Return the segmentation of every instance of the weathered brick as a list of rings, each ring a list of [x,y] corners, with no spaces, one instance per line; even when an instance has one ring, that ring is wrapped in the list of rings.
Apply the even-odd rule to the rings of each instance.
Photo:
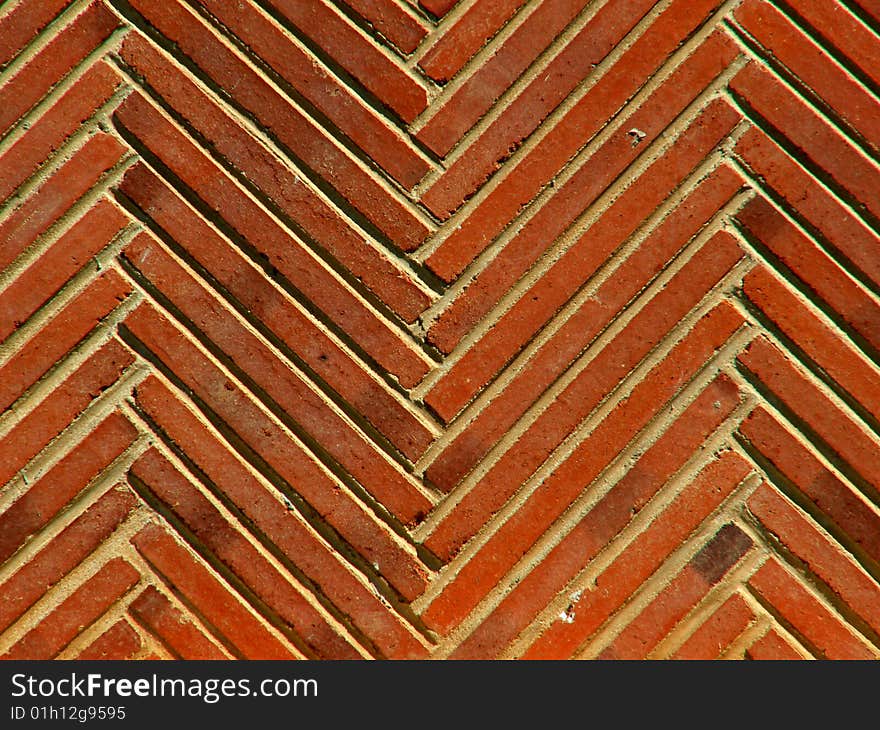
[[[118,19],[101,3],[95,2],[90,5],[65,28],[44,48],[0,88],[0,134],[5,134],[14,123],[34,106],[49,90],[78,64],[118,26]]]
[[[175,242],[248,311],[282,340],[297,358],[301,358],[307,368],[328,384],[411,460],[417,459],[432,441],[433,436],[426,426],[369,371],[365,364],[339,345],[299,306],[268,280],[259,269],[184,203],[170,188],[145,167],[139,164],[130,169],[120,187],[155,223],[164,234],[173,235]]]
[[[437,82],[444,83],[456,75],[471,57],[525,4],[525,0],[479,0],[468,8],[462,16],[432,45],[419,62],[419,67]]]
[[[322,0],[271,0],[271,4],[292,24],[325,50],[334,60],[363,85],[370,92],[407,122],[411,122],[427,106],[427,93],[424,87],[412,76],[377,49],[330,5]]]
[[[749,167],[761,178],[762,182],[777,194],[823,236],[859,270],[876,285],[880,286],[880,235],[853,216],[812,177],[783,152],[781,148],[757,128],[752,127],[741,137],[735,149]]]
[[[803,561],[811,571],[819,577],[853,610],[860,615],[873,630],[878,631],[880,624],[880,585],[846,556],[836,545],[780,494],[765,483],[748,500],[748,508],[762,523],[765,528],[777,535],[781,542]]]
[[[604,420],[550,476],[546,478],[517,511],[458,573],[453,581],[425,613],[425,623],[445,630],[459,622],[577,497],[610,461],[652,417],[662,406],[727,339],[742,322],[740,316],[723,305],[707,315],[637,387],[627,400],[618,405],[617,413]],[[549,456],[547,434],[540,431],[543,425],[539,419],[531,428],[531,441],[508,453],[517,457],[515,465],[503,460],[493,467],[497,476],[506,468],[507,478],[517,482],[525,479],[525,470],[532,470]],[[485,489],[491,482],[486,478],[479,485]],[[555,402],[564,407],[566,400],[559,399]],[[527,444],[530,453],[522,454]],[[484,520],[490,515],[487,508]]]
[[[278,225],[218,168],[178,132],[141,95],[133,94],[119,109],[117,117],[131,133],[140,138],[178,174],[183,182],[190,186],[218,212],[257,250],[264,260],[289,280],[293,287],[306,296],[372,357],[396,376],[404,387],[414,386],[428,370],[427,359],[384,322],[358,297],[302,246],[290,246],[290,234]]]
[[[85,2],[14,0],[0,9],[0,200],[0,640],[9,658],[155,659],[460,658],[876,658],[880,633],[878,408],[880,193],[877,0],[602,0],[236,0]]]
[[[735,525],[728,523],[704,546],[675,578],[639,613],[597,658],[623,660],[644,659],[659,642],[706,594],[722,577],[753,545],[751,539]]]
[[[801,371],[777,348],[763,336],[756,339],[738,359],[780,398],[793,413],[805,422],[876,489],[880,487],[880,450],[875,439],[849,415],[841,409],[811,383]]]
[[[328,453],[399,519],[405,524],[414,522],[430,509],[431,503],[410,478],[370,444],[366,436],[335,411],[311,388],[303,375],[289,366],[256,337],[146,234],[140,234],[123,250],[122,255],[156,287],[183,316],[215,342],[225,343],[225,355],[270,398],[285,415],[296,421],[309,437],[324,445]]]
[[[712,462],[677,495],[673,502],[638,535],[615,560],[572,605],[572,622],[554,622],[526,651],[524,658],[532,659],[568,657],[621,606],[626,602],[641,583],[645,581],[696,527],[712,511],[739,485],[749,472],[749,464],[732,452],[725,452],[720,458]]]
[[[876,151],[880,148],[880,103],[866,92],[844,71],[834,64],[829,55],[800,32],[777,10],[762,0],[750,0],[737,9],[735,16],[745,29],[761,43],[774,58],[784,65],[806,86],[832,107],[857,134],[864,137]]]
[[[91,138],[66,163],[42,184],[38,190],[0,223],[0,269],[5,268],[43,234],[84,194],[93,187],[102,175],[116,165],[121,159],[124,149],[116,139],[100,132]]]
[[[746,658],[754,660],[779,660],[786,661],[801,660],[805,658],[786,640],[774,629],[772,628],[746,650]]]
[[[611,253],[609,244],[614,238],[601,238],[603,231],[600,223],[596,233],[588,232],[577,240],[504,314],[499,322],[465,353],[431,390],[425,400],[447,421],[460,410],[483,385],[576,293]],[[444,315],[455,331],[454,337],[460,336],[473,321],[472,317],[485,314],[484,310],[503,294],[499,285],[510,284],[511,274],[527,267],[537,255],[537,227],[527,237],[523,228],[522,246],[510,246],[480,277],[484,282],[489,279],[482,292],[472,286]],[[719,104],[721,120],[709,118],[701,129],[711,138],[685,139],[682,146],[698,149],[704,154],[735,122],[727,107]],[[673,180],[679,179],[689,172],[693,160],[672,157],[671,163]],[[674,183],[666,179],[665,170],[659,170],[651,182],[659,187],[661,192],[652,196],[656,204]],[[442,317],[429,333],[432,339],[445,322]],[[610,224],[620,210],[608,211]],[[483,293],[489,291],[483,302],[473,300]],[[730,246],[719,246],[725,259]],[[524,260],[518,256],[526,246],[529,250]],[[502,272],[503,279],[499,281],[495,272]],[[649,198],[649,191],[638,190]]]
[[[359,658],[360,654],[351,641],[346,639],[308,599],[299,585],[272,565],[242,533],[239,528],[227,521],[219,511],[179,472],[155,450],[151,448],[132,466],[132,474],[169,507],[207,548],[211,551],[293,629],[319,658],[352,659]]]
[[[303,164],[312,169],[355,205],[359,211],[398,246],[405,250],[415,248],[427,235],[427,228],[404,203],[397,201],[365,170],[360,167],[311,120],[288,103],[283,96],[239,59],[189,13],[171,2],[161,6],[149,5],[148,19],[184,47],[215,81],[234,90],[233,100],[253,114]],[[292,210],[310,215],[305,226],[307,230],[318,227],[322,215],[330,221],[333,217],[293,173],[273,160],[243,128],[223,121],[215,106],[183,76],[178,76],[160,56],[135,38],[128,41],[123,53],[125,60],[146,76],[151,85],[221,152],[258,184],[272,183],[271,169],[285,171],[291,191],[276,184],[266,191],[281,205],[296,203],[298,197],[306,197],[308,205],[318,209],[317,214],[300,203]]]
[[[62,531],[29,561],[4,582],[0,602],[0,625],[5,629],[19,618],[55,584],[86,557],[115,530],[137,505],[137,500],[130,492],[121,487],[114,487]]]
[[[438,536],[436,544],[432,538],[425,543],[439,554],[448,556],[479,528],[482,518],[498,509],[522,481],[526,479],[603,399],[609,395],[638,363],[637,358],[647,353],[654,342],[650,337],[660,338],[687,310],[675,313],[664,296],[640,312],[640,321],[632,320],[628,327],[631,340],[618,338],[610,346],[603,349],[576,378],[553,401],[518,440],[516,445],[496,462],[460,505],[461,515],[473,510],[477,511],[470,519],[454,518],[456,538],[446,543]],[[722,307],[703,320],[701,329],[690,333],[695,338],[702,337],[704,328],[710,332],[717,325],[713,347],[718,347],[743,320],[730,309]],[[669,288],[664,292],[700,296],[689,287]],[[697,259],[692,271],[706,272]],[[696,303],[692,299],[683,303],[688,309]],[[630,343],[639,343],[642,349],[637,349]],[[684,352],[681,344],[675,354]]]
[[[122,558],[115,558],[106,564],[93,576],[86,581],[41,622],[3,655],[5,660],[28,659],[51,659],[139,581],[140,577],[136,569]]]
[[[715,660],[755,619],[755,613],[739,594],[735,593],[728,599],[703,623],[670,658],[678,660]]]
[[[590,91],[580,99],[514,169],[477,210],[485,212],[486,221],[476,220],[476,231],[464,227],[443,244],[448,247],[467,235],[477,236],[480,251],[522,205],[530,200],[589,139],[613,116],[623,101],[636,91],[641,83],[703,18],[710,8],[717,6],[717,0],[700,0],[696,3],[673,3],[666,12]],[[468,150],[468,154],[455,163],[423,196],[423,202],[439,217],[446,218],[474,193],[510,154],[510,149],[526,138],[561,99],[582,77],[567,78],[563,72],[561,79],[563,87],[554,91],[549,108],[543,105],[544,75],[538,77],[520,101],[505,110]],[[613,8],[624,3],[611,3],[582,32],[586,58],[580,59],[583,76],[598,62],[651,5],[647,2],[638,2],[635,18],[627,13],[624,28],[618,27]],[[444,265],[435,252],[433,269],[441,276],[451,276],[455,268]],[[607,21],[610,34],[591,39],[594,22],[602,29]],[[537,106],[541,113],[530,112],[530,106]],[[425,129],[419,135],[424,142]],[[565,65],[564,55],[558,62]],[[716,61],[706,63],[710,68]]]
[[[51,247],[0,294],[0,340],[5,339],[60,290],[62,286],[117,235],[126,221],[121,213],[109,201],[103,200],[92,208],[54,243]],[[112,278],[116,275],[110,274],[107,278]]]
[[[865,407],[867,413],[880,413],[880,375],[847,340],[822,321],[763,267],[757,267],[744,279],[743,288],[745,295],[824,371],[847,391],[856,402]]]
[[[177,656],[182,659],[201,660],[220,660],[230,658],[227,654],[167,598],[153,586],[147,586],[129,606],[129,613],[141,623],[153,634],[159,637],[166,646]]]
[[[152,524],[141,529],[132,540],[137,549],[155,568],[163,573],[194,607],[227,637],[241,653],[244,658],[252,659],[275,660],[299,659],[303,657],[292,645],[286,646],[251,612],[247,609],[235,595],[158,525]]]
[[[880,177],[876,166],[854,148],[838,132],[770,74],[755,63],[750,63],[731,80],[730,88],[808,159],[835,182],[846,193],[852,196],[874,216],[880,215]]]
[[[412,53],[428,32],[424,24],[411,11],[407,12],[405,5],[396,3],[391,0],[343,0],[344,4],[353,10],[377,31],[390,41],[402,52],[406,54]]]
[[[28,388],[32,385],[57,363],[119,304],[132,289],[112,270],[103,274],[66,306],[41,329],[39,333],[6,362],[0,369],[0,410],[5,410]]]
[[[80,660],[123,660],[132,658],[141,649],[142,644],[140,637],[137,633],[125,619],[120,619],[75,657]]]
[[[656,442],[546,557],[526,575],[459,648],[459,652],[478,651],[484,657],[498,655],[538,614],[645,506],[731,411],[737,403],[738,389],[727,377],[720,377],[713,382]]]
[[[5,484],[75,418],[96,398],[119,378],[125,368],[133,362],[133,357],[117,341],[110,341],[85,362],[9,432],[0,443],[0,484]]]
[[[198,394],[214,412],[224,419],[251,448],[310,504],[345,539],[371,563],[379,566],[378,570],[402,595],[411,599],[422,591],[426,583],[426,571],[413,553],[332,477],[292,435],[282,430],[272,421],[168,322],[153,308],[143,305],[127,319],[126,326],[165,362],[173,365],[175,375]]]
[[[825,513],[843,529],[850,539],[875,560],[880,562],[880,517],[866,499],[821,463],[819,459],[767,410],[759,406],[749,415],[740,428],[741,432],[755,449],[789,480],[821,511]]]
[[[315,63],[313,58],[298,45],[292,43],[282,30],[249,5],[238,6],[234,10],[221,0],[198,0],[201,4],[255,52],[380,166],[387,173],[406,188],[411,188],[424,177],[430,166],[394,127],[385,121],[345,85]],[[401,41],[412,51],[411,39],[424,29],[397,4],[390,0],[350,0],[346,3],[366,12],[379,30],[401,30]]]
[[[132,443],[137,433],[129,421],[117,413],[113,413],[102,421],[89,435],[5,510],[0,515],[0,562],[4,562],[27,541],[30,536],[45,526],[74,498],[84,489],[91,479],[99,474]]]
[[[676,252],[712,217],[742,183],[728,167],[720,167],[660,224],[632,255],[564,322],[557,333],[522,366],[500,394],[488,403],[479,414],[434,461],[426,472],[432,484],[447,492],[474,466],[560,374],[650,281]],[[627,229],[621,231],[623,215],[608,218],[607,226],[597,222],[589,236],[596,245],[608,250],[623,240]],[[604,243],[605,236],[612,242]]]
[[[34,173],[56,149],[104,104],[121,85],[121,79],[108,65],[102,62],[88,69],[39,119],[30,129],[28,133],[20,138],[0,156],[0,170],[4,171],[0,184],[0,200],[6,199],[20,185]]]
[[[817,247],[813,242],[793,226],[763,198],[755,198],[737,215],[737,219],[747,231],[770,250],[817,294],[829,303],[843,320],[874,347],[880,350],[880,304],[834,263],[830,256]]]
[[[23,0],[0,19],[0,66],[4,66],[11,60],[69,4],[72,0]]]
[[[822,605],[781,564],[776,558],[770,558],[758,572],[750,579],[749,584],[761,598],[775,607],[780,613],[820,654],[823,658],[832,659],[861,660],[876,659],[877,654],[852,632],[841,620]]]
[[[396,658],[412,658],[423,654],[424,650],[399,621],[386,611],[376,594],[345,566],[337,553],[299,517],[263,486],[247,470],[171,393],[155,379],[149,379],[137,387],[137,401],[180,449],[184,451],[228,499],[232,501],[335,605],[387,655]]]
[[[549,239],[562,235],[567,227],[597,198],[636,154],[629,135],[621,130],[590,157],[578,171],[514,237],[494,259],[477,275],[475,280],[443,313],[429,331],[430,341],[445,352],[451,352],[467,332],[482,319],[508,290],[540,257],[548,246]],[[568,263],[572,258],[588,256],[581,283],[590,276],[612,252],[608,247],[609,239],[604,239],[601,249],[594,239],[635,199],[649,208],[656,207],[736,124],[738,116],[726,103],[716,100],[702,113],[669,151],[652,165],[646,174],[609,209],[596,225],[597,230],[587,229],[564,254]],[[665,104],[657,116],[661,118],[668,108]],[[564,264],[556,263],[553,268],[558,272]]]

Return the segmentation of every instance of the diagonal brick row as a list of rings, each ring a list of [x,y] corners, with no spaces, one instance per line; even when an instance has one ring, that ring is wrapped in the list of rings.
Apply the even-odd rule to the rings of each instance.
[[[880,655],[880,196],[880,13],[862,0],[508,0],[249,0],[233,5],[213,0],[16,2],[0,7],[0,551],[0,655],[4,658],[311,658],[868,659]]]

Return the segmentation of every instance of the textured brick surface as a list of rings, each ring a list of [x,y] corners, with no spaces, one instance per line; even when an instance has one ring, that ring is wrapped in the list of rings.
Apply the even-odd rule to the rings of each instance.
[[[10,0],[0,13],[0,658],[533,659],[863,659],[880,657],[880,14],[862,0],[186,0]]]

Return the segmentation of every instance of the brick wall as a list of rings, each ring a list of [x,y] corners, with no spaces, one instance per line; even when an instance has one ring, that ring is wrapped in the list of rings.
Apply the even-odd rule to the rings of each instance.
[[[3,658],[875,658],[880,652],[880,11],[876,0],[424,0],[11,0],[0,7],[0,649]]]

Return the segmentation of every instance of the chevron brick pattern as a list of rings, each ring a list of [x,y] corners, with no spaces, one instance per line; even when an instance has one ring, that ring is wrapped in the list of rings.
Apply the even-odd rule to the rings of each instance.
[[[868,659],[880,656],[880,7],[868,0],[7,0],[0,16],[0,657],[34,659],[495,659]]]

